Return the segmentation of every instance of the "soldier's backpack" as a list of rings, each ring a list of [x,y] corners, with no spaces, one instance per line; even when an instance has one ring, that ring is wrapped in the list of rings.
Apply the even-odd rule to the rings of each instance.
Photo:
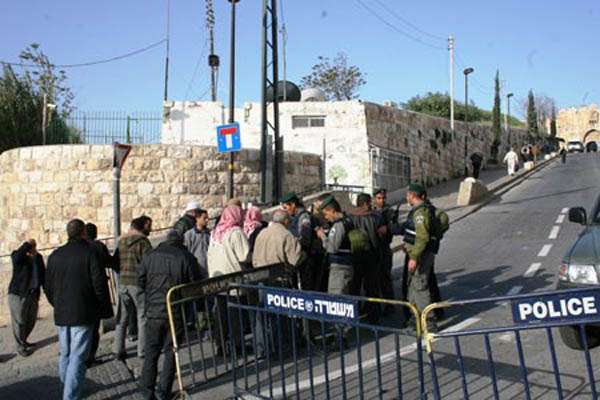
[[[358,254],[370,251],[372,247],[370,239],[368,233],[362,229],[358,228],[356,223],[350,217],[346,217],[344,221],[344,227],[346,231],[350,244],[352,254]]]
[[[450,222],[448,214],[442,210],[437,209],[435,206],[428,202],[428,208],[430,213],[431,221],[431,230],[430,234],[433,240],[433,250],[436,255],[439,250],[440,243],[443,238],[445,234],[449,229]]]

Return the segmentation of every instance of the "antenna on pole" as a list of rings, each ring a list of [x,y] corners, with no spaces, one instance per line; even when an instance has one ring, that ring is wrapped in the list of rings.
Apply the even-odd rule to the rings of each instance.
[[[281,16],[282,23],[280,31],[282,39],[282,61],[283,83],[284,81],[283,90],[283,101],[286,102],[287,100],[287,55],[286,51],[287,43],[287,38],[288,38],[286,25],[284,16],[283,1],[284,0],[280,0],[280,8]]]
[[[170,43],[170,8],[171,0],[167,0],[167,10],[166,33],[166,47],[165,68],[164,91],[164,101],[167,101],[168,97],[168,89],[169,69],[169,65]]]
[[[217,99],[217,83],[218,71],[220,63],[219,57],[215,54],[214,43],[214,30],[215,18],[214,13],[213,0],[206,0],[206,25],[208,32],[209,37],[210,53],[208,57],[208,64],[211,70],[211,101],[215,102]]]

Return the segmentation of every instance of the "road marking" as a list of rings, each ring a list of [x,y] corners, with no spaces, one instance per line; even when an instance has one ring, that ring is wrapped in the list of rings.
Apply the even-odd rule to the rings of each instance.
[[[513,340],[514,334],[512,333],[506,333],[500,336],[499,335],[499,340],[507,342],[511,342]]]
[[[560,215],[559,215],[556,221],[557,224],[562,224],[564,222],[566,215],[562,214]]]
[[[551,244],[547,244],[546,246],[545,244],[538,254],[538,257],[546,257],[549,253],[553,245]]]
[[[507,296],[511,296],[516,295],[521,292],[521,290],[524,288],[521,286],[516,286],[512,288],[511,288],[507,294]]]
[[[569,209],[570,208],[563,208],[561,212],[561,214],[565,214],[568,213]]]
[[[553,227],[548,238],[552,240],[557,239],[560,229],[560,227],[558,226],[553,226]]]
[[[537,271],[541,266],[543,264],[539,263],[532,263],[528,270],[524,273],[524,277],[533,277],[536,273]]]
[[[314,387],[324,384],[327,380],[332,381],[342,377],[342,371],[338,369],[334,371],[330,371],[327,378],[323,375],[315,376],[312,381]],[[481,318],[471,317],[457,324],[443,330],[441,333],[445,333],[457,331],[462,329],[479,321]],[[400,358],[417,351],[417,342],[412,344],[405,346],[400,349]],[[396,351],[391,351],[380,356],[379,361],[381,365],[387,362],[395,361],[396,357]],[[362,362],[361,366],[363,370],[373,367],[377,365],[377,359],[373,358]],[[344,372],[346,376],[360,371],[359,364],[354,364],[345,368]],[[311,387],[311,379],[306,379],[299,382],[298,386],[299,390],[304,390]],[[294,382],[285,386],[286,393],[295,391],[297,387]],[[283,388],[278,388],[273,390],[273,397],[283,397]],[[261,395],[270,396],[269,391],[265,390]],[[426,341],[423,340],[421,342],[423,346]]]

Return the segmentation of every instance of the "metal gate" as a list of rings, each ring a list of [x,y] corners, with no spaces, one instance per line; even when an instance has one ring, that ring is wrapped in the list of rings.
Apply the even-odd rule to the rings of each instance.
[[[410,183],[411,177],[411,164],[410,157],[400,152],[384,149],[378,146],[370,145],[370,162],[371,166],[372,182],[374,188],[386,188],[389,192],[404,188]]]

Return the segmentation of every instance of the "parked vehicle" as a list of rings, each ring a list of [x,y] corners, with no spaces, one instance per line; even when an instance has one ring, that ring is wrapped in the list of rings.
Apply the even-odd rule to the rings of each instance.
[[[569,141],[567,144],[567,150],[570,152],[579,152],[583,153],[584,151],[584,146],[582,142],[580,141]]]
[[[585,227],[563,258],[558,275],[557,289],[565,289],[588,288],[595,289],[600,286],[599,274],[600,268],[600,196],[593,210],[589,221],[584,207],[577,207],[569,209],[569,221],[580,224]],[[579,327],[575,326],[564,326],[559,329],[561,337],[567,347],[578,350],[583,350],[584,346]],[[600,346],[600,325],[589,325],[584,328],[589,348]]]

